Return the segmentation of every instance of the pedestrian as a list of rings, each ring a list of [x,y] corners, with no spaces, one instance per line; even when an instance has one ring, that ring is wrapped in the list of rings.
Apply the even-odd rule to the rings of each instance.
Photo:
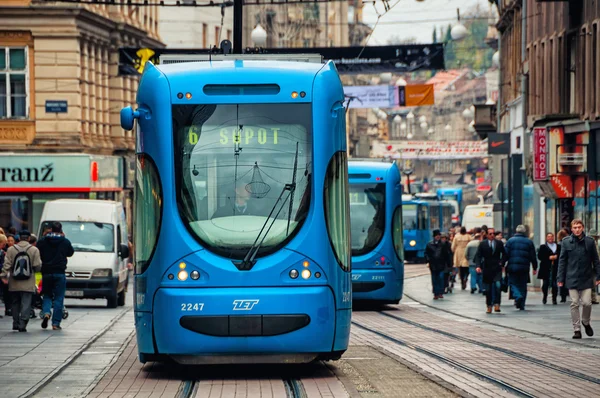
[[[429,265],[432,280],[434,299],[435,300],[443,298],[444,288],[444,278],[446,266],[448,262],[446,245],[441,242],[441,232],[437,229],[433,231],[433,240],[428,243],[425,250],[425,257]]]
[[[525,236],[526,230],[525,225],[517,225],[514,236],[509,239],[506,244],[507,266],[506,271],[508,275],[508,281],[515,300],[515,307],[524,311],[527,294],[527,285],[530,279],[529,275],[530,271],[530,263],[533,268],[533,274],[536,275],[537,271],[537,263],[535,247],[532,241]]]
[[[471,294],[474,294],[477,290],[482,291],[482,275],[476,271],[478,262],[476,255],[481,241],[481,232],[475,234],[474,238],[468,243],[465,249],[465,258],[469,265],[469,270],[471,290]]]
[[[461,282],[461,286],[462,290],[466,289],[468,279],[469,275],[469,263],[465,255],[466,248],[468,244],[472,239],[470,235],[468,235],[465,227],[461,227],[460,233],[455,236],[452,242],[451,250],[454,253],[453,262],[455,266],[459,267],[459,274]]]
[[[573,339],[581,339],[581,325],[582,323],[588,336],[593,336],[593,330],[590,324],[592,307],[591,300],[591,290],[600,283],[600,261],[594,240],[583,233],[584,225],[582,219],[574,219],[571,223],[572,234],[563,240],[559,259],[558,274],[558,286],[566,286],[569,290],[569,294],[571,298],[571,315],[574,332]],[[580,318],[580,303],[583,308]]]
[[[504,237],[503,239],[503,235],[502,231],[496,231],[495,233],[495,237],[497,240],[501,240],[506,246],[507,241]]]
[[[444,283],[444,293],[452,293],[454,285],[454,279],[455,275],[453,265],[451,248],[451,244],[448,235],[445,233],[441,233],[441,243],[444,247],[444,251],[448,254],[445,258]]]
[[[42,317],[42,321],[41,328],[46,329],[51,316],[50,313],[51,307],[53,308],[52,317],[52,330],[62,330],[60,325],[62,318],[64,303],[64,299],[66,288],[66,278],[65,273],[67,266],[67,258],[74,254],[74,250],[71,243],[63,234],[61,222],[53,222],[51,226],[51,232],[47,234],[38,242],[37,247],[39,248],[42,260],[42,292],[43,296]]]
[[[479,263],[476,272],[481,273],[484,287],[486,294],[486,299],[487,313],[491,313],[493,304],[495,312],[501,312],[500,308],[501,300],[501,285],[503,269],[506,262],[506,254],[503,242],[495,239],[494,229],[488,227],[487,234],[487,238],[481,242],[478,249],[477,256]]]
[[[569,229],[563,228],[557,233],[556,242],[557,240],[558,250],[559,255],[560,253],[563,239],[569,236],[570,234],[568,230]],[[558,288],[558,292],[561,298],[560,304],[561,303],[566,303],[566,299],[568,295],[568,289],[564,286],[558,286],[558,282],[557,284]],[[558,269],[557,271],[557,283],[558,281]],[[560,255],[558,257],[560,260]]]
[[[558,259],[560,255],[560,246],[555,241],[553,233],[547,233],[546,238],[546,243],[541,245],[538,251],[538,258],[540,262],[538,275],[538,279],[542,280],[543,304],[547,303],[548,290],[551,285],[552,301],[552,305],[557,305],[557,300],[558,288],[557,283]]]
[[[7,238],[2,231],[0,234],[0,271],[4,265],[5,253],[4,248],[6,245]],[[0,291],[1,295],[5,308],[5,313],[8,308],[11,304],[7,299],[8,285],[1,281],[0,282]],[[0,315],[0,318],[2,318],[2,315]]]
[[[32,300],[35,287],[35,271],[39,271],[41,267],[41,262],[39,250],[28,242],[30,234],[26,229],[19,232],[20,242],[8,249],[0,277],[8,284],[12,302],[13,330],[17,330],[20,332],[27,332],[26,328],[30,317]]]

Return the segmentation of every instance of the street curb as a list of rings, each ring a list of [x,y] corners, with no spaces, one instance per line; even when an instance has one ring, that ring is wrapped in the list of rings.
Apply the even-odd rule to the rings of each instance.
[[[82,397],[88,396],[102,379],[114,365],[118,360],[128,346],[131,341],[135,335],[135,330],[132,330],[119,349],[115,354],[110,362],[94,380],[82,393]]]
[[[80,356],[86,350],[103,335],[119,320],[126,314],[134,308],[130,308],[124,309],[119,313],[102,329],[97,333],[85,344],[74,353],[61,365],[39,382],[19,397],[21,398],[30,398],[38,392],[51,381]]]

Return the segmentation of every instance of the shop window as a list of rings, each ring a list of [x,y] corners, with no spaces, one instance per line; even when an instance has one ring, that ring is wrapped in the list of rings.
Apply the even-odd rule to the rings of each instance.
[[[29,83],[28,74],[28,54],[27,47],[0,47],[0,118],[28,118],[28,87]]]

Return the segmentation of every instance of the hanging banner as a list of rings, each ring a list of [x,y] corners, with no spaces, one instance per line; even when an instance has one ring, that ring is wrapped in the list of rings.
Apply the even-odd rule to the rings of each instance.
[[[265,54],[321,54],[325,61],[332,59],[339,73],[344,74],[372,73],[376,74],[384,72],[405,73],[423,70],[445,70],[444,55],[444,43],[374,46],[298,48],[274,48],[260,49]],[[134,75],[142,73],[144,64],[149,60],[158,65],[161,54],[199,54],[220,53],[220,50],[198,49],[139,48],[119,48],[119,75]]]
[[[533,181],[545,181],[549,179],[548,166],[548,137],[546,127],[537,127],[533,129],[533,145],[534,149],[533,166]]]
[[[393,108],[397,103],[395,96],[395,90],[393,86],[385,85],[380,85],[376,86],[343,86],[344,92],[349,108]]]
[[[453,141],[449,142],[439,141],[372,141],[371,157],[379,158],[406,159],[437,160],[467,159],[476,158],[484,158],[488,156],[488,144],[484,141]]]
[[[434,105],[434,84],[422,84],[420,85],[407,85],[398,87],[398,105],[407,107],[414,106]]]

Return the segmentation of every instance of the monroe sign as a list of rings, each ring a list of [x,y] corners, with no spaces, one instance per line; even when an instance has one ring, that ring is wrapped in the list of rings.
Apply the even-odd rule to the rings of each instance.
[[[543,127],[534,128],[533,135],[533,145],[534,149],[533,166],[533,181],[547,181],[549,177],[548,170],[548,137],[546,128]]]
[[[456,159],[484,158],[488,156],[488,143],[484,141],[451,141],[447,142],[441,141],[373,141],[372,148],[371,157],[379,158],[386,157],[397,159],[447,160]]]

